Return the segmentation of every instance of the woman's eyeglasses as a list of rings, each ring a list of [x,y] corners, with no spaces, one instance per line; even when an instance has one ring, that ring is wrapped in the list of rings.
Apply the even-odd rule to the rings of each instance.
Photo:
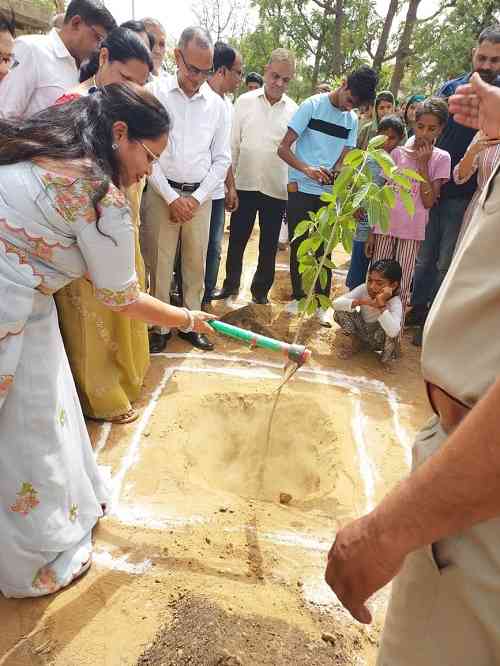
[[[155,154],[147,145],[142,142],[139,142],[146,152],[151,159],[149,160],[151,164],[155,164],[159,162],[160,156]]]

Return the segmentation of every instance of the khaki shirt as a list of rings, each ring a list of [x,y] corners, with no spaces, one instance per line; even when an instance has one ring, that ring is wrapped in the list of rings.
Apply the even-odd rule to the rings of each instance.
[[[498,167],[484,190],[468,229],[459,247],[429,315],[425,329],[422,358],[422,371],[426,380],[437,385],[466,405],[473,406],[496,380],[500,373],[500,273],[499,256],[500,234],[500,171]]]

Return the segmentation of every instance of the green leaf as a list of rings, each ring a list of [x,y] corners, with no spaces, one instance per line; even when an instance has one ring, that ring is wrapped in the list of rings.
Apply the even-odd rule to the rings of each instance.
[[[327,192],[323,192],[320,196],[321,201],[329,203],[334,203],[336,199],[336,195]]]
[[[368,144],[368,148],[371,154],[371,149],[376,149],[381,148],[385,144],[387,137],[384,135],[377,135],[370,140]]]
[[[396,199],[397,201],[396,195],[392,189],[389,185],[385,185],[382,189],[381,191],[383,196],[383,198],[389,207],[393,209],[396,204]]]
[[[390,215],[389,210],[386,206],[382,205],[380,207],[380,228],[384,233],[388,232],[390,224]]]
[[[346,166],[342,168],[342,169],[333,186],[333,193],[338,196],[345,194],[346,188],[347,183],[351,178],[355,170],[352,166]]]
[[[343,164],[346,165],[350,165],[354,167],[357,167],[361,165],[364,159],[364,151],[360,149],[354,149],[346,153],[348,154],[344,157]]]
[[[405,176],[399,173],[393,173],[391,177],[393,181],[400,185],[401,186],[406,190],[410,190],[411,188],[411,180]]]
[[[419,173],[411,169],[406,168],[401,170],[401,173],[410,178],[417,181],[422,182],[425,180]]]
[[[393,171],[395,164],[393,160],[388,153],[382,150],[376,150],[371,153],[372,158],[376,161],[379,166],[383,169],[384,173],[387,177],[391,177],[393,175]]]
[[[319,280],[321,288],[324,289],[326,288],[328,277],[327,270],[323,267],[321,271],[320,270]]]
[[[370,191],[372,185],[371,183],[367,183],[360,188],[356,193],[353,198],[352,203],[353,209],[357,209],[364,200]]]
[[[308,267],[302,275],[302,284],[305,292],[308,293],[311,288],[315,279],[316,272],[316,268]]]
[[[413,217],[415,210],[415,205],[412,197],[410,193],[405,190],[400,190],[400,196],[406,211],[410,217]]]
[[[353,243],[353,234],[349,229],[343,228],[342,243],[345,251],[350,255],[352,253]]]
[[[310,238],[308,238],[303,241],[300,244],[297,251],[297,255],[299,258],[311,251],[313,247],[313,240]]]
[[[296,240],[304,235],[311,225],[311,221],[309,220],[303,220],[297,224],[292,241]]]
[[[326,258],[324,262],[324,266],[329,269],[332,270],[337,268],[336,264],[330,259]]]
[[[318,307],[317,299],[316,296],[313,296],[307,308],[306,313],[311,316],[314,315]]]
[[[304,312],[305,310],[306,301],[306,297],[301,298],[298,305],[299,312]]]
[[[332,306],[331,301],[327,296],[320,294],[316,295],[320,305],[320,306],[323,310],[327,310]]]

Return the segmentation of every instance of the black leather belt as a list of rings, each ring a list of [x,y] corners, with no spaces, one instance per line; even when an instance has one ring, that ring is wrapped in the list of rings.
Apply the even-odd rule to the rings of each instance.
[[[201,183],[180,183],[173,181],[169,179],[168,182],[172,188],[179,190],[182,192],[186,192],[191,193],[196,191],[199,187]]]

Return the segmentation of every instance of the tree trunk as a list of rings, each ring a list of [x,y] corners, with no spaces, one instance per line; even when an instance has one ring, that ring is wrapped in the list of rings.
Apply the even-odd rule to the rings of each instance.
[[[313,94],[315,90],[318,83],[320,67],[323,56],[323,48],[325,37],[325,30],[323,26],[319,39],[317,43],[315,56],[313,70],[311,80],[311,90]]]
[[[333,75],[338,76],[342,73],[343,65],[342,35],[344,20],[344,0],[337,0],[335,6],[335,20],[333,32],[333,38],[331,67]]]
[[[398,10],[399,0],[390,0],[390,3],[387,15],[385,19],[382,31],[373,60],[373,69],[379,72],[382,66],[387,49],[390,34],[393,22]]]
[[[396,55],[396,60],[391,81],[390,88],[394,95],[397,96],[402,81],[404,76],[405,69],[409,59],[410,53],[410,45],[417,18],[417,11],[421,0],[409,0],[409,5],[403,30]]]

